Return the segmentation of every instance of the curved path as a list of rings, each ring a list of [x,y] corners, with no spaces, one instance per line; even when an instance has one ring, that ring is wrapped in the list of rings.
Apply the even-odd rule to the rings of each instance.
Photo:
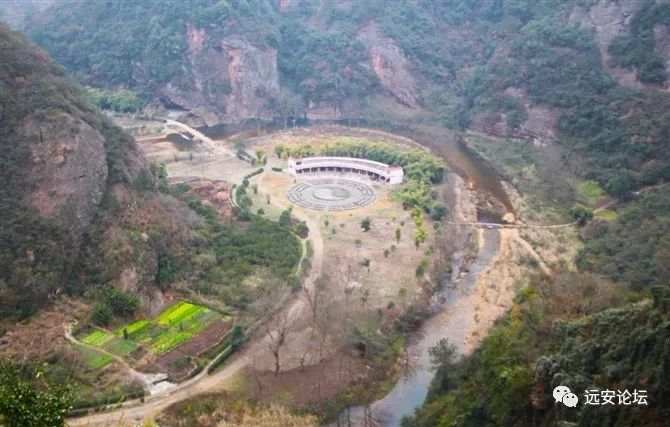
[[[119,363],[131,373],[131,375],[143,383],[148,387],[149,385],[147,382],[145,377],[139,372],[134,369],[122,358],[112,353],[105,350],[105,349],[93,346],[77,340],[72,334],[72,323],[66,325],[65,332],[65,338],[73,344],[78,345],[89,348],[96,351],[96,352],[100,352],[112,357],[115,361]]]

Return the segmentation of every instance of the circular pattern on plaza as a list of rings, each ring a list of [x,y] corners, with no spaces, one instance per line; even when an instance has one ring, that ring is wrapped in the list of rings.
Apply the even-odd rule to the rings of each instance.
[[[285,194],[287,198],[290,202],[310,209],[317,210],[336,211],[353,209],[368,205],[374,201],[376,197],[374,190],[369,186],[363,183],[356,181],[344,179],[314,179],[299,182],[287,190]]]

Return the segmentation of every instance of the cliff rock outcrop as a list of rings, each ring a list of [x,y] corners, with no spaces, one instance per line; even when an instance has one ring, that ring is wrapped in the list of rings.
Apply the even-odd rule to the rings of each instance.
[[[633,1],[619,1],[601,0],[590,6],[578,4],[568,10],[569,14],[565,18],[565,24],[573,26],[578,26],[591,32],[601,52],[603,63],[614,78],[621,85],[637,89],[642,87],[635,70],[613,66],[610,60],[609,47],[614,38],[629,33],[631,26],[631,22],[636,12],[644,6],[645,2]],[[670,40],[664,36],[662,25],[658,25],[653,29],[656,36],[656,50],[666,59],[666,70],[670,71],[669,67],[670,61]]]
[[[384,87],[402,103],[415,109],[418,105],[418,92],[416,88],[416,82],[409,70],[409,62],[401,50],[392,39],[383,36],[375,23],[371,22],[358,32],[358,38],[365,46],[375,72]]]
[[[95,129],[78,117],[65,112],[59,112],[47,121],[40,121],[34,115],[26,119],[23,129],[24,134],[29,136],[31,153],[28,167],[31,189],[27,197],[44,217],[59,217],[68,228],[75,246],[79,245],[82,234],[92,220],[105,189],[107,178],[107,168],[104,138],[99,131]]]
[[[102,206],[103,196],[111,184],[129,187],[144,168],[145,186],[152,185],[146,162],[134,140],[115,126],[88,103],[83,90],[63,73],[44,51],[29,43],[19,34],[0,23],[0,145],[0,301],[0,318],[8,314],[27,315],[61,291],[73,268],[80,260],[80,252],[86,241],[84,237],[97,216],[105,210]]]
[[[192,67],[188,77],[177,83],[169,82],[158,91],[166,106],[186,110],[199,117],[206,123],[213,124],[220,122],[233,123],[252,117],[267,119],[273,118],[272,104],[279,94],[279,80],[277,68],[277,53],[275,49],[254,46],[245,37],[235,35],[220,39],[209,35],[205,30],[189,25],[186,34],[188,45],[188,60]]]

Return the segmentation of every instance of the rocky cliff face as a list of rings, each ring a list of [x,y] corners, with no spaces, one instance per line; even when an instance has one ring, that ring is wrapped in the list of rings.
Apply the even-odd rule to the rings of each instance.
[[[602,54],[603,62],[615,79],[622,85],[638,89],[642,87],[635,70],[611,66],[608,50],[610,44],[615,37],[629,33],[633,17],[646,3],[639,1],[622,1],[600,0],[591,6],[577,4],[567,11],[567,15],[563,17],[563,21],[568,25],[578,26],[591,32]],[[656,51],[666,60],[666,71],[670,72],[670,38],[667,25],[658,24],[653,28],[656,45]]]
[[[392,39],[383,36],[375,23],[373,21],[358,32],[358,38],[365,46],[375,72],[379,78],[383,86],[402,103],[415,109],[418,105],[418,92],[416,88],[416,82],[413,75],[408,71],[409,63],[400,48],[396,45]]]
[[[100,132],[76,116],[65,112],[57,112],[48,121],[40,120],[33,115],[24,121],[23,132],[30,141],[30,157],[27,168],[30,179],[30,192],[25,196],[39,211],[44,217],[51,218],[57,217],[68,226],[74,245],[79,246],[83,232],[92,220],[103,194],[107,181],[107,166],[104,139]]]
[[[277,68],[277,53],[275,49],[256,47],[243,36],[231,36],[220,39],[211,36],[204,30],[188,25],[186,36],[189,48],[188,58],[192,68],[189,76],[176,83],[171,82],[159,89],[159,93],[166,106],[186,110],[209,124],[237,122],[252,117],[270,120],[273,116],[272,105],[279,93],[279,80]]]
[[[570,9],[566,21],[567,25],[576,26],[583,28],[593,33],[594,39],[600,49],[604,64],[607,68],[609,62],[608,48],[612,40],[617,36],[628,32],[634,13],[642,6],[643,2],[627,1],[615,2],[607,0],[601,0],[591,6],[577,5]],[[619,84],[634,88],[642,87],[634,70],[609,66],[608,69]]]

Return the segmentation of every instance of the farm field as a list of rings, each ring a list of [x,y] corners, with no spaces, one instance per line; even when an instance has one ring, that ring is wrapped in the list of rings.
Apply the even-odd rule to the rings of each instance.
[[[109,355],[86,346],[73,344],[73,345],[79,353],[84,363],[92,368],[100,369],[106,366],[115,360]]]
[[[228,322],[232,319],[206,307],[184,301],[180,301],[169,307],[153,319],[143,319],[115,329],[113,333],[97,329],[82,338],[81,342],[90,346],[97,347],[120,357],[126,357],[141,346],[157,356],[164,354],[195,337],[208,326],[217,321]]]

